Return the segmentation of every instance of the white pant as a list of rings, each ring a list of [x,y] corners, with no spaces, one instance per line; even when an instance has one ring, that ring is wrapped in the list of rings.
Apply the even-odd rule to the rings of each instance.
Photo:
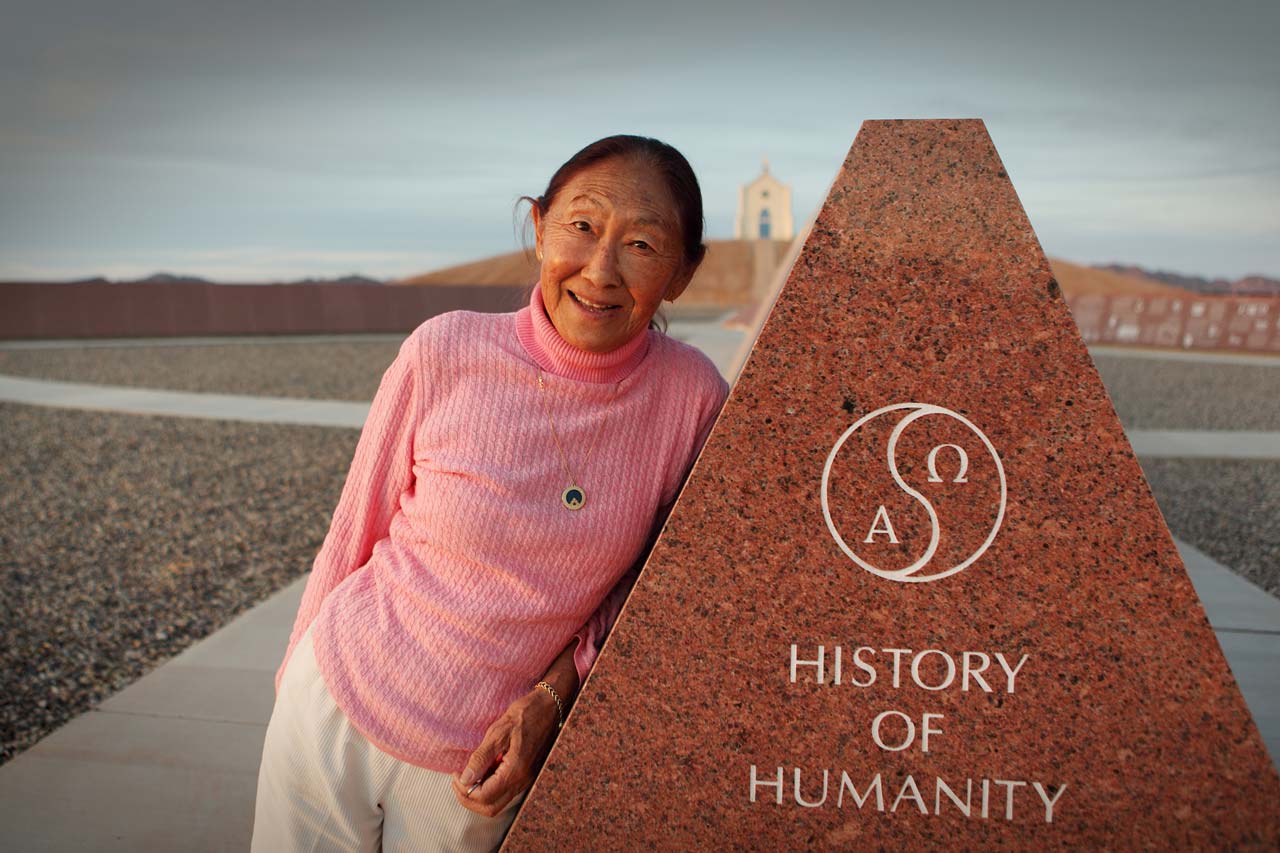
[[[290,657],[266,733],[257,791],[255,821],[251,849],[255,853],[284,853],[288,851],[488,851],[498,848],[523,798],[519,796],[501,813],[491,819],[471,812],[456,802],[450,775],[405,763],[377,749],[354,728],[332,699],[316,665],[310,626]]]

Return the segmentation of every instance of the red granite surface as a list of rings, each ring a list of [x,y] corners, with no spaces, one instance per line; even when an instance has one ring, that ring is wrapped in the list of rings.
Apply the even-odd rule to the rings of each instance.
[[[1280,846],[1280,784],[1009,178],[980,121],[870,121],[863,126],[693,474],[507,843],[508,850],[858,848],[1219,848]],[[879,409],[911,402],[945,407],[978,429],[937,410],[896,408],[867,419],[832,453],[842,434]],[[824,683],[803,663],[791,681],[791,644],[809,661],[824,647]],[[872,737],[873,721],[884,712],[880,740],[897,747],[911,718],[917,737],[905,750],[882,749]],[[897,481],[889,471],[888,443],[896,426],[912,415],[896,440]],[[874,518],[882,504],[897,543]],[[913,583],[876,574],[913,570]],[[834,647],[841,646],[841,681],[835,684]],[[1012,693],[1000,659],[1017,671]],[[966,816],[937,779],[971,811]]]

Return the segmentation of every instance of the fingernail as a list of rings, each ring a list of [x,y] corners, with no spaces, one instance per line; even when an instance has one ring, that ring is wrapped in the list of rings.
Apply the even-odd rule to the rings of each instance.
[[[463,770],[460,781],[463,786],[470,786],[475,780],[475,772],[469,767]]]

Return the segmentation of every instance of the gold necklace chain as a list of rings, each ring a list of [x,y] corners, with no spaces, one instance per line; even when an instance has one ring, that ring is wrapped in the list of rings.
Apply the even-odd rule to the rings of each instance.
[[[554,440],[556,444],[562,466],[569,481],[569,485],[562,493],[562,503],[567,509],[574,510],[582,509],[586,499],[585,493],[569,466],[566,455],[552,416],[543,395],[546,389],[542,371],[539,367],[537,380],[539,392],[538,399],[549,422]],[[583,462],[584,467],[587,466],[602,433],[610,409],[618,397],[621,381],[615,384],[614,392]]]

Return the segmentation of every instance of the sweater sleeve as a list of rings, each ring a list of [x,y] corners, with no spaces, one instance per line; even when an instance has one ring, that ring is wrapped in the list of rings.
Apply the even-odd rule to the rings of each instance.
[[[640,557],[615,586],[585,624],[575,635],[578,645],[573,655],[580,686],[584,683],[604,642],[629,594],[652,547],[665,524],[676,499],[673,495],[671,502],[661,507],[656,516],[649,540]],[[729,385],[715,371],[704,395],[691,456],[686,460],[680,487],[676,492],[676,497],[683,488],[683,484],[706,441],[729,392]]]
[[[639,562],[626,572],[582,628],[575,634],[578,644],[574,652],[574,661],[580,688],[590,671],[609,632],[638,577],[641,566]]]
[[[274,678],[277,692],[291,654],[330,592],[370,559],[375,544],[388,536],[391,520],[398,510],[401,495],[413,485],[413,445],[422,399],[419,333],[415,332],[405,340],[393,362],[385,371],[362,430],[345,483],[326,536],[312,566],[284,658]]]
[[[728,383],[717,373],[714,377],[713,390],[708,395],[700,416],[699,428],[692,455],[688,461],[685,471],[685,478],[700,454],[725,403],[730,390]]]

